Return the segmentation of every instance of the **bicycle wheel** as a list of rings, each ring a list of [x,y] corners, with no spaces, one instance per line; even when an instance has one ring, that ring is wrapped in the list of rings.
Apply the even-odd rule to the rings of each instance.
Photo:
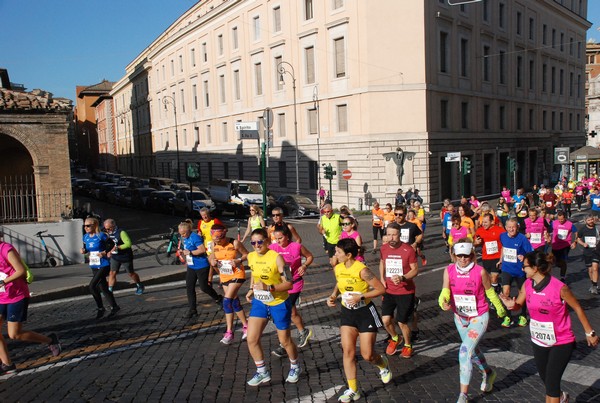
[[[57,260],[53,257],[48,257],[47,259],[47,263],[52,267],[56,267],[57,265]]]
[[[175,253],[176,248],[171,246],[171,251],[167,252],[170,242],[165,242],[159,246],[156,250],[155,256],[157,261],[160,265],[172,265],[179,264],[179,260]]]

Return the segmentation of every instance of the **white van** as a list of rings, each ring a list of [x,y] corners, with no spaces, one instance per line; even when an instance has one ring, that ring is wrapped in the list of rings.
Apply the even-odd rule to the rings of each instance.
[[[263,201],[262,192],[263,192],[261,184],[257,181],[253,181],[229,179],[219,179],[211,181],[209,188],[211,198],[219,210],[226,211],[231,211],[237,214],[245,214],[251,204],[262,206]]]

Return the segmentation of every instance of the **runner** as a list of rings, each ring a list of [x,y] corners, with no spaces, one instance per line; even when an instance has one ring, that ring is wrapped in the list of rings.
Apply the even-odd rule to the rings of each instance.
[[[292,308],[291,319],[298,330],[297,347],[305,347],[313,334],[312,329],[305,327],[301,315],[299,314],[297,304],[299,303],[300,295],[304,285],[304,281],[303,277],[306,273],[307,268],[312,264],[314,258],[311,252],[307,250],[304,246],[298,243],[290,241],[291,235],[289,231],[286,227],[280,227],[273,232],[276,243],[269,245],[269,248],[281,255],[286,263],[291,269],[293,286],[288,292],[289,295],[288,299]],[[288,354],[281,344],[272,354],[280,357],[284,357]],[[306,259],[302,264],[302,258]],[[349,218],[344,219],[349,221]]]
[[[502,225],[504,228],[506,225],[506,223],[509,217],[509,212],[510,208],[505,198],[501,196],[498,200],[496,211],[496,216],[499,218]]]
[[[476,232],[474,243],[475,246],[482,246],[482,266],[490,276],[491,280],[491,285],[498,294],[502,291],[498,281],[500,276],[500,270],[499,266],[500,262],[500,258],[502,255],[502,251],[500,239],[500,235],[506,231],[501,227],[493,224],[493,216],[489,213],[483,214],[482,225]]]
[[[356,352],[357,339],[360,339],[360,353],[364,360],[369,362],[378,368],[380,377],[384,384],[390,383],[392,376],[387,358],[373,351],[378,328],[382,326],[381,320],[376,308],[371,299],[381,295],[385,292],[384,286],[364,264],[355,260],[358,253],[358,246],[353,239],[343,239],[337,244],[335,253],[339,264],[334,268],[336,284],[327,302],[328,307],[335,307],[338,294],[342,295],[340,322],[340,330],[343,355],[344,372],[348,383],[348,388],[337,400],[341,402],[349,402],[358,400],[360,396],[357,379]]]
[[[271,243],[277,243],[273,237],[273,233],[276,228],[287,227],[290,232],[292,236],[293,241],[301,244],[302,240],[300,236],[297,232],[293,225],[283,221],[283,211],[280,207],[276,207],[272,209],[272,214],[273,224],[269,225],[267,229]]]
[[[218,218],[212,218],[211,214],[208,208],[204,207],[200,209],[200,219],[198,223],[198,235],[202,235],[201,236],[204,242],[204,246],[206,249],[206,254],[210,255],[212,252],[213,243],[211,235],[210,230],[214,224],[224,225]]]
[[[443,253],[450,253],[449,237],[453,225],[452,221],[452,217],[454,213],[454,207],[451,203],[446,207],[446,211],[442,218],[442,236],[444,240],[446,247]]]
[[[465,227],[468,229],[470,237],[473,238],[475,234],[475,225],[472,219],[471,220],[472,212],[470,209],[468,205],[460,205],[458,208],[458,213],[461,218],[461,226]]]
[[[538,216],[539,212],[539,208],[533,208],[528,211],[528,218],[525,219],[525,235],[529,240],[533,249],[543,251],[549,238],[544,218]]]
[[[109,290],[106,278],[109,274],[110,270],[110,262],[107,257],[107,246],[108,236],[104,233],[100,231],[98,219],[91,217],[85,219],[84,227],[83,246],[81,249],[81,254],[89,254],[89,265],[92,271],[92,279],[89,284],[89,288],[97,306],[96,319],[102,318],[105,313],[105,309],[103,305],[101,293],[106,297],[111,307],[111,311],[108,316],[112,318],[120,309],[116,302],[113,292]]]
[[[584,186],[581,182],[577,182],[575,189],[575,201],[577,205],[578,209],[578,211],[581,211],[581,206],[586,197],[587,187]]]
[[[248,222],[246,231],[241,240],[242,244],[250,234],[252,230],[267,227],[263,218],[263,211],[258,206],[254,205],[250,205],[249,211],[251,216],[248,218]]]
[[[363,245],[362,238],[357,228],[358,227],[358,223],[354,217],[349,216],[349,217],[342,218],[341,226],[342,224],[342,232],[340,236],[340,240],[348,238],[354,239],[359,247],[359,253],[355,259],[361,262],[364,262],[364,250]]]
[[[411,330],[408,324],[414,314],[416,298],[415,293],[416,289],[414,279],[418,274],[417,255],[414,249],[408,244],[402,242],[400,238],[400,226],[396,223],[391,223],[387,229],[387,236],[388,242],[382,246],[380,253],[379,271],[380,277],[383,281],[386,289],[381,306],[384,325],[390,337],[386,351],[386,355],[394,355],[398,351],[398,345],[404,344],[401,350],[401,358],[411,358],[413,350],[412,345]],[[396,314],[395,319],[403,335],[397,335],[394,319],[394,310]]]
[[[577,234],[577,229],[572,222],[568,221],[564,211],[559,211],[557,214],[557,219],[552,222],[553,228],[551,242],[552,252],[556,260],[556,264],[560,269],[560,277],[562,282],[566,282],[567,260],[570,249],[574,249],[577,244],[576,238]]]
[[[503,297],[503,301],[508,309],[517,309],[527,301],[531,317],[530,332],[536,366],[546,389],[546,402],[569,402],[569,394],[561,390],[561,379],[575,346],[575,338],[567,305],[575,312],[584,329],[588,346],[596,347],[598,343],[598,338],[580,304],[566,285],[551,275],[552,262],[550,257],[539,251],[535,251],[525,255],[523,269],[526,274],[527,279],[521,288],[518,297],[511,299]]]
[[[583,255],[585,265],[588,269],[588,272],[591,283],[589,290],[591,294],[599,294],[598,283],[598,270],[600,261],[600,257],[598,249],[600,245],[600,235],[594,223],[594,215],[588,214],[585,218],[585,225],[581,226],[577,233],[577,242],[584,248]]]
[[[597,188],[595,186],[591,191],[587,198],[588,203],[591,205],[591,212],[595,218],[595,222],[596,224],[600,222],[600,194]]]
[[[372,254],[376,254],[377,244],[377,240],[378,236],[383,241],[383,217],[384,213],[380,206],[378,202],[375,202],[372,209],[372,215],[373,247]]]
[[[406,216],[407,221],[412,223],[416,225],[419,230],[421,230],[422,234],[421,241],[417,243],[416,250],[417,254],[421,260],[421,264],[423,267],[427,265],[427,260],[424,253],[422,252],[423,248],[424,239],[423,222],[417,217],[417,213],[413,209],[407,210],[407,218]],[[419,202],[415,203],[416,204]]]
[[[394,211],[391,204],[387,203],[383,210],[383,233],[385,234],[387,226],[392,222],[394,222]]]
[[[558,202],[558,197],[552,189],[548,189],[541,198],[547,215],[550,216],[547,218],[553,219],[556,212],[556,206]]]
[[[257,368],[257,372],[247,383],[251,386],[258,386],[271,380],[271,376],[264,362],[264,354],[261,342],[261,337],[269,319],[271,317],[277,330],[279,342],[285,349],[289,357],[291,366],[286,382],[294,383],[298,381],[301,370],[298,361],[298,352],[295,344],[291,337],[290,329],[292,308],[288,292],[293,286],[291,269],[286,266],[283,258],[273,250],[269,249],[269,237],[265,229],[257,229],[251,233],[251,244],[254,250],[248,254],[248,263],[252,271],[250,289],[246,295],[246,299],[252,304],[248,322],[248,349]]]
[[[226,238],[227,229],[224,225],[218,224],[214,224],[211,229],[211,233],[213,241],[213,252],[208,258],[211,267],[208,278],[212,278],[212,272],[214,267],[218,271],[221,285],[224,291],[223,304],[223,309],[225,314],[227,330],[220,342],[227,345],[231,344],[234,338],[234,313],[242,324],[242,340],[245,340],[247,336],[247,322],[245,313],[238,296],[238,292],[245,280],[245,270],[242,263],[246,260],[248,253],[241,241],[231,238]]]
[[[472,363],[476,365],[482,373],[483,378],[480,388],[482,392],[490,392],[497,375],[495,371],[491,369],[478,346],[486,331],[489,319],[489,306],[485,298],[487,296],[494,306],[499,316],[506,316],[506,311],[491,284],[487,270],[476,264],[476,257],[473,245],[469,239],[464,238],[457,241],[453,248],[457,262],[448,266],[444,273],[442,290],[438,299],[439,306],[445,311],[452,309],[454,313],[454,321],[462,341],[459,351],[460,394],[457,403],[469,402],[468,391],[472,373]]]
[[[114,245],[114,247],[107,253],[107,257],[110,258],[110,270],[108,284],[109,291],[113,292],[113,288],[116,282],[116,277],[122,265],[128,273],[130,277],[136,284],[136,295],[142,295],[145,288],[140,279],[139,275],[135,272],[133,262],[134,258],[133,253],[131,248],[132,244],[130,237],[126,232],[117,226],[115,220],[109,218],[104,221],[104,229]]]
[[[568,218],[570,218],[572,214],[571,208],[573,202],[574,196],[571,189],[566,189],[562,194],[562,199],[561,201]]]
[[[457,214],[452,214],[451,220],[452,226],[448,238],[448,244],[450,248],[451,258],[451,262],[456,262],[455,258],[452,247],[453,247],[457,240],[464,238],[468,238],[472,240],[472,237],[468,228],[462,225],[461,217]]]
[[[330,265],[334,268],[337,263],[335,256],[335,248],[340,238],[342,230],[341,223],[341,218],[338,214],[334,214],[331,204],[325,204],[323,210],[323,214],[320,221],[317,225],[318,230],[326,239],[325,249],[328,253]]]

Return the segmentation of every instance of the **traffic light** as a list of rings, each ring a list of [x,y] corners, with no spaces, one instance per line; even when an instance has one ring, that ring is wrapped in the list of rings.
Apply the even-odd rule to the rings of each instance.
[[[515,158],[508,157],[508,170],[511,172],[515,172],[517,169],[517,162]]]
[[[325,166],[325,179],[327,179],[331,180],[337,173],[337,172],[333,170],[333,168],[331,164],[329,164]]]
[[[472,166],[471,164],[471,160],[467,158],[466,157],[463,161],[463,175],[466,175],[471,173]]]

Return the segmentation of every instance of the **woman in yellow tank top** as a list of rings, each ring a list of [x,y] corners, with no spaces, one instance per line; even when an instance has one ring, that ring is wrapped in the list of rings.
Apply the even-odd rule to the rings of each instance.
[[[257,372],[247,383],[251,386],[258,386],[271,380],[270,374],[264,362],[264,354],[260,340],[270,315],[276,328],[279,341],[286,351],[290,360],[291,367],[286,382],[297,383],[301,369],[298,362],[298,350],[291,336],[290,326],[291,322],[291,305],[288,299],[288,291],[293,287],[291,269],[286,267],[283,257],[269,248],[269,237],[265,229],[261,228],[251,232],[251,244],[254,251],[250,252],[247,259],[252,272],[250,289],[246,296],[247,300],[252,303],[248,324],[248,334],[247,338],[248,348],[257,368]]]
[[[243,243],[253,230],[261,228],[265,228],[266,226],[265,222],[263,218],[263,211],[259,207],[255,205],[251,205],[249,209],[250,213],[250,217],[248,219],[248,223],[246,231],[241,241]]]
[[[383,384],[387,384],[392,377],[387,358],[375,352],[374,347],[378,328],[383,326],[378,312],[371,299],[385,293],[385,287],[363,263],[355,260],[358,253],[358,246],[354,239],[348,238],[339,241],[335,249],[335,256],[340,263],[335,266],[336,284],[327,302],[328,306],[335,307],[337,298],[340,293],[342,298],[340,329],[343,354],[343,363],[345,375],[348,383],[348,389],[339,397],[338,402],[349,402],[361,398],[356,378],[357,374],[355,355],[356,355],[356,342],[360,337],[360,353],[365,360],[378,367]]]

